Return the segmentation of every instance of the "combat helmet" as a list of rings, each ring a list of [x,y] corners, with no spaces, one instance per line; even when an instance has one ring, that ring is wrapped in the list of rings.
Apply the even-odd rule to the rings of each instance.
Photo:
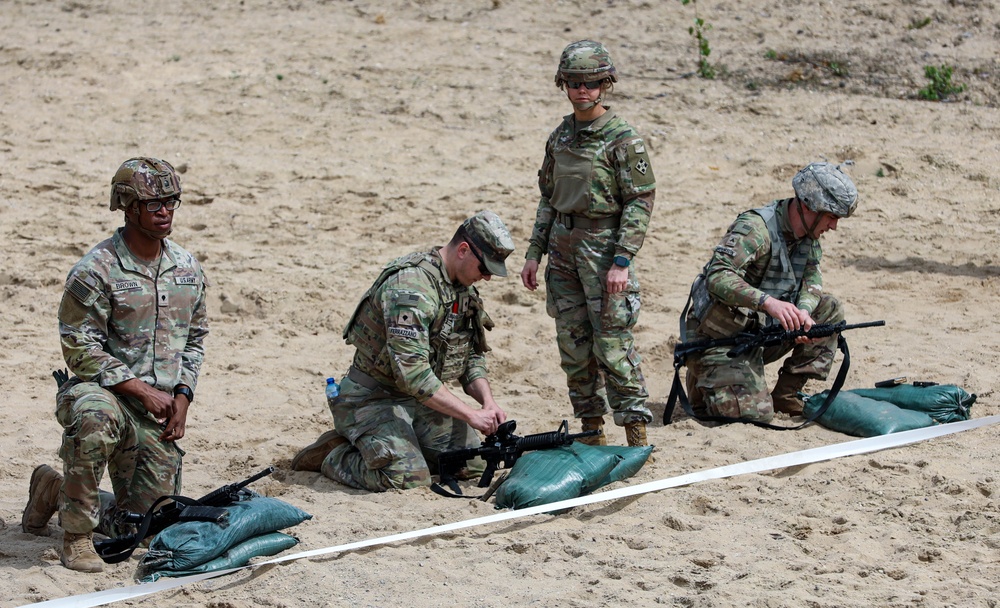
[[[799,171],[793,178],[792,183],[795,194],[811,211],[818,213],[830,213],[840,218],[849,217],[857,208],[858,192],[852,180],[836,165],[826,162],[818,162],[810,164]]]
[[[125,161],[119,168],[113,178],[110,196],[110,207],[112,211],[125,208],[135,200],[142,201],[179,197],[182,192],[178,176],[171,164],[163,160],[147,157],[137,157]]]
[[[614,83],[618,80],[617,73],[609,53],[602,43],[589,40],[581,40],[567,45],[561,55],[554,83],[561,89],[565,81],[584,82],[590,82],[609,79]]]

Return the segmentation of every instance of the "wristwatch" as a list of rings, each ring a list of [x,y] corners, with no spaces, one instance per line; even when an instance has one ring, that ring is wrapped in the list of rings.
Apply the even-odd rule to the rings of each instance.
[[[624,256],[619,255],[614,257],[613,263],[618,266],[623,267],[628,267],[630,264],[630,260]]]
[[[192,389],[184,385],[180,385],[175,388],[173,392],[174,396],[180,395],[184,395],[188,400],[191,404],[194,400],[194,393]]]

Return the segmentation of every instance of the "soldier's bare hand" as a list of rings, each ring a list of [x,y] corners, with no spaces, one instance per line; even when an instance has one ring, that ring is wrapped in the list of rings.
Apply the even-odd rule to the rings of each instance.
[[[625,288],[628,280],[629,271],[627,267],[612,265],[606,276],[605,289],[608,293],[615,294],[622,292]]]
[[[539,265],[538,261],[534,260],[526,260],[521,272],[521,277],[522,283],[528,290],[532,291],[536,290],[538,285],[537,280],[537,273]]]
[[[182,395],[174,396],[174,409],[173,413],[167,420],[163,431],[159,437],[160,441],[175,441],[184,437],[186,429],[186,420],[189,404],[186,397]]]
[[[499,425],[498,418],[495,412],[487,409],[473,410],[467,423],[478,431],[484,434],[491,434],[495,432]]]
[[[764,312],[779,322],[783,328],[788,331],[802,329],[808,331],[814,323],[809,313],[804,310],[800,309],[793,304],[771,297],[764,302],[763,307]]]

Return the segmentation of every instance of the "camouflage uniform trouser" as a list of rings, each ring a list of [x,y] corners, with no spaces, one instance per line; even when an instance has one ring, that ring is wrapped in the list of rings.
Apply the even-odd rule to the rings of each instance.
[[[179,494],[183,451],[173,441],[163,442],[158,439],[162,429],[149,413],[141,414],[118,398],[115,394],[92,382],[81,382],[74,378],[57,392],[56,417],[64,429],[62,444],[59,452],[64,464],[64,481],[61,489],[59,510],[62,529],[72,533],[85,533],[97,529],[111,537],[129,531],[115,527],[115,514],[121,510],[143,514],[159,496]],[[106,467],[108,471],[114,492],[114,499],[98,489]]]
[[[686,387],[695,413],[757,420],[765,422],[771,420],[774,414],[773,405],[764,374],[764,366],[779,360],[791,351],[791,355],[783,363],[784,372],[822,380],[827,378],[836,354],[837,336],[833,335],[810,344],[787,343],[767,348],[758,348],[742,357],[730,358],[726,355],[730,347],[712,348],[687,359]],[[836,323],[843,320],[843,310],[839,300],[825,294],[811,315],[816,324]],[[709,338],[695,334],[694,340]]]
[[[431,485],[432,466],[436,469],[437,455],[446,450],[481,445],[481,441],[467,423],[431,409],[412,398],[390,394],[380,389],[369,389],[345,377],[338,398],[331,407],[335,430],[349,440],[330,451],[321,466],[321,472],[329,478],[354,488],[377,492],[393,489],[407,489]]]
[[[566,373],[570,400],[577,418],[603,416],[613,409],[615,423],[620,426],[635,421],[651,422],[653,416],[645,404],[648,394],[632,332],[640,310],[639,284],[631,267],[625,291],[611,295],[604,291],[605,278],[613,262],[616,230],[612,229],[586,230],[579,228],[570,230],[555,221],[549,239],[549,261],[546,268],[547,312],[555,321],[562,370]]]

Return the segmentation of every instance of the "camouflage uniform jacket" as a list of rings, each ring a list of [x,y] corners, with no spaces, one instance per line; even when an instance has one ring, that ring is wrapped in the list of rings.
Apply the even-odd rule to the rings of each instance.
[[[356,347],[353,366],[373,378],[384,387],[424,402],[440,389],[443,383],[458,379],[463,387],[486,375],[484,330],[493,327],[483,308],[477,291],[473,286],[466,287],[449,279],[442,259],[436,249],[404,256],[388,264],[362,299],[344,331],[345,340]]]
[[[769,207],[742,213],[730,227],[717,247],[704,272],[709,293],[717,300],[731,307],[744,307],[758,312],[769,295],[789,302],[793,297],[772,292],[765,285],[769,270],[772,275],[777,274],[772,266],[774,245],[767,223],[760,213],[773,209],[775,231],[780,233],[783,243],[778,244],[778,250],[784,249],[784,256],[795,270],[796,285],[793,292],[797,292],[794,304],[812,314],[822,294],[822,278],[819,265],[822,255],[820,240],[805,238],[795,242],[788,215],[790,198],[772,202]]]
[[[170,392],[180,383],[195,389],[204,356],[203,340],[208,333],[206,310],[206,279],[199,263],[190,253],[171,241],[164,239],[160,261],[148,264],[135,257],[128,248],[119,229],[112,237],[97,245],[72,268],[67,279],[58,314],[61,345],[66,365],[80,380],[94,382],[106,388],[136,378],[160,390]]]
[[[614,254],[632,259],[641,247],[649,224],[655,193],[655,180],[644,142],[629,124],[609,109],[591,124],[578,130],[574,115],[567,115],[547,140],[544,159],[539,174],[539,187],[541,194],[526,259],[539,261],[548,250],[549,235],[557,212],[591,219],[620,218]]]

